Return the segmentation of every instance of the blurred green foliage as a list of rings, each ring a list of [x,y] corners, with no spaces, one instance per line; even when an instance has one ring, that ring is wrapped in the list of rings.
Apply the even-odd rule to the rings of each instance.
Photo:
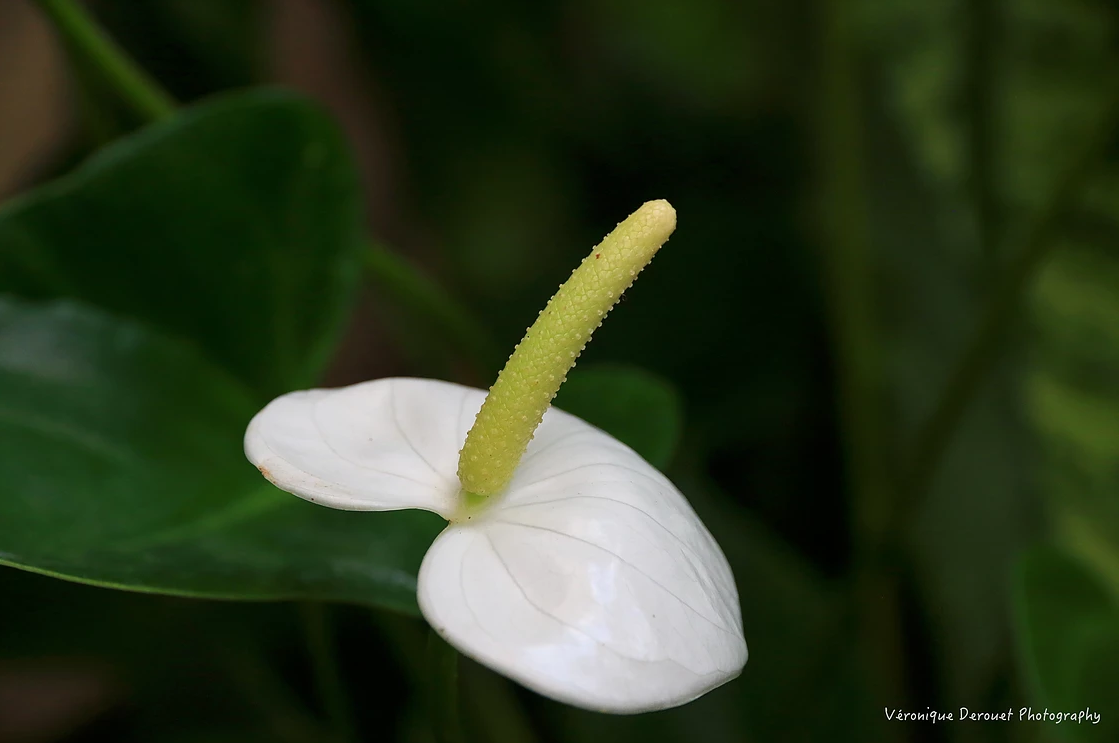
[[[1070,710],[1089,706],[1105,714],[1097,726],[1068,725],[1061,730],[1063,739],[1073,741],[1112,741],[1119,735],[1119,720],[1105,713],[1119,696],[1119,672],[1114,661],[1119,648],[1119,604],[1081,564],[1049,546],[1034,550],[1022,559],[1016,586],[1016,607],[1019,611],[1019,637],[1027,659],[1024,669],[1037,699],[1053,710]]]
[[[171,122],[115,142],[74,171],[0,206],[0,410],[0,562],[75,578],[181,595],[338,600],[414,613],[414,571],[439,522],[420,514],[338,514],[274,492],[241,460],[239,434],[257,406],[276,393],[318,381],[345,330],[374,320],[357,300],[362,266],[371,295],[404,316],[395,369],[483,382],[568,271],[614,223],[646,198],[669,198],[681,216],[678,232],[599,332],[557,401],[664,465],[722,544],[738,582],[751,658],[742,678],[681,709],[633,718],[611,718],[554,705],[469,665],[462,692],[471,735],[482,741],[1111,741],[1119,705],[1114,659],[1119,653],[1119,267],[1114,142],[1094,153],[1018,312],[928,482],[910,491],[898,485],[999,280],[1013,269],[1079,151],[1114,104],[1118,14],[1105,0],[957,0],[564,2],[336,0],[359,74],[394,147],[399,226],[367,225],[378,250],[362,235],[360,190],[348,146],[316,104],[275,90],[223,96],[188,106]],[[126,689],[108,713],[64,740],[329,740],[296,612],[288,603],[249,606],[97,591],[5,569],[0,574],[0,662],[96,657]],[[875,444],[899,517],[888,524],[888,551],[867,561],[857,521],[865,494],[853,485],[836,379],[843,362],[824,285],[831,241],[821,173],[829,145],[849,154],[867,211],[866,337],[884,434]],[[245,0],[102,0],[94,6],[109,29],[178,99],[187,102],[266,79],[272,5]],[[343,674],[366,738],[428,741],[415,620],[347,607],[334,613]],[[1102,725],[889,723],[883,708],[991,711],[1030,706],[1101,712]],[[140,124],[83,70],[83,150]],[[839,102],[855,111],[856,132],[839,131],[822,38],[837,15],[855,85]],[[880,609],[898,618],[896,639],[866,630]],[[864,570],[892,579],[893,592],[861,591]],[[416,319],[441,296],[454,296],[473,318],[455,321],[455,301]],[[435,265],[435,280],[414,273],[415,262]]]

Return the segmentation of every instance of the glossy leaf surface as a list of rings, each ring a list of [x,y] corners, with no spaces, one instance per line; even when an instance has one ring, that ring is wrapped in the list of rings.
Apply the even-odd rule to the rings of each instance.
[[[103,149],[72,174],[5,205],[0,212],[0,290],[33,299],[72,298],[145,321],[170,334],[195,340],[215,362],[230,370],[263,398],[311,383],[328,357],[352,299],[360,267],[360,198],[348,151],[334,124],[311,103],[288,93],[265,90],[215,99]]]
[[[415,611],[415,578],[421,557],[442,523],[426,513],[348,514],[315,507],[268,486],[242,457],[241,437],[256,404],[243,386],[188,347],[140,326],[76,304],[31,305],[5,300],[0,306],[0,470],[5,492],[0,502],[0,562],[69,579],[143,591],[222,598],[267,599],[300,597],[357,602]]]

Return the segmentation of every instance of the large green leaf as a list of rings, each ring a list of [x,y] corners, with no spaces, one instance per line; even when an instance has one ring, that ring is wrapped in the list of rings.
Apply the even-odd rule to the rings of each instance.
[[[603,429],[635,450],[654,466],[662,469],[669,464],[678,443],[682,421],[682,404],[672,384],[655,374],[636,367],[608,364],[598,364],[574,369],[554,400],[557,406]]]
[[[0,316],[0,563],[66,578],[136,590],[185,595],[250,599],[309,597],[379,605],[415,612],[415,571],[442,521],[433,515],[414,511],[391,513],[347,513],[318,507],[283,493],[264,482],[241,455],[243,429],[257,407],[245,387],[190,348],[139,326],[73,303],[40,306],[2,300]]]
[[[330,352],[358,280],[361,224],[356,177],[338,130],[321,111],[298,97],[278,91],[258,91],[219,99],[185,111],[170,122],[148,128],[101,151],[71,175],[10,203],[0,213],[0,290],[35,299],[69,297],[143,320],[174,335],[197,340],[209,355],[264,397],[310,384]]]
[[[1052,548],[1037,548],[1023,559],[1017,575],[1016,606],[1018,617],[1018,643],[1021,662],[1028,672],[1038,704],[1053,712],[1077,712],[1087,709],[1100,715],[1098,722],[1067,722],[1054,729],[1065,741],[1113,741],[1119,738],[1119,720],[1112,712],[1119,693],[1119,618],[1119,607],[1103,586],[1077,561]]]

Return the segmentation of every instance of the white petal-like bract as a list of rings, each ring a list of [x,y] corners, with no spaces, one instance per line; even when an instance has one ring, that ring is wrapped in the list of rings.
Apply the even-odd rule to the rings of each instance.
[[[457,476],[458,451],[487,393],[483,391],[443,381],[403,378],[374,380],[338,389],[318,389],[289,393],[274,400],[251,420],[244,439],[247,458],[277,487],[319,504],[346,510],[395,510],[411,508],[430,510],[448,518],[457,508],[459,487]]]
[[[545,415],[507,490],[479,511],[450,524],[430,548],[419,571],[418,598],[424,617],[459,651],[545,695],[573,705],[606,712],[635,713],[680,705],[739,675],[747,657],[736,588],[730,568],[718,545],[675,486],[631,449],[590,424],[553,407]],[[323,505],[356,510],[423,508],[451,518],[459,513],[458,454],[486,392],[444,382],[389,378],[342,389],[291,393],[275,400],[253,419],[245,438],[248,457],[279,487]]]
[[[613,713],[636,713],[680,705],[739,675],[747,657],[737,593],[728,563],[713,538],[672,483],[625,445],[574,416],[553,409],[548,412],[501,502],[469,521],[449,526],[430,548],[421,567],[418,590],[421,609],[434,628],[463,653],[545,695],[576,706]]]

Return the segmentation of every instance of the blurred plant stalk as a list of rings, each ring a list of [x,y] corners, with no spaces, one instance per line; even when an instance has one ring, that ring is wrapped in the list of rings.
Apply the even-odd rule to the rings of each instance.
[[[994,278],[1000,265],[999,256],[1002,228],[996,180],[999,161],[999,130],[997,88],[996,45],[1000,27],[999,8],[996,0],[971,0],[967,5],[969,25],[965,49],[966,81],[964,91],[968,114],[968,189],[972,204],[981,255],[981,275],[986,285]]]
[[[176,106],[174,99],[145,72],[102,30],[85,10],[73,0],[34,0],[57,29],[75,68],[80,69],[86,65],[95,70],[108,86],[139,115],[150,122],[173,117]]]
[[[358,739],[354,717],[337,657],[335,638],[332,619],[329,606],[321,602],[304,602],[300,607],[300,614],[312,663],[316,693],[329,721],[338,743],[357,743]]]
[[[902,620],[898,564],[889,558],[891,517],[896,492],[891,486],[885,458],[887,449],[882,412],[883,378],[879,356],[880,342],[874,323],[872,280],[873,258],[869,236],[859,108],[860,94],[846,5],[838,0],[823,0],[819,62],[821,66],[822,103],[818,115],[818,141],[821,167],[820,182],[826,288],[838,377],[840,421],[846,450],[848,487],[852,500],[851,538],[856,552],[853,593],[860,631],[860,642],[874,676],[869,683],[881,703],[907,708],[908,688]],[[900,742],[908,739],[905,726],[890,727],[891,740]]]
[[[1057,243],[1064,220],[1074,208],[1086,184],[1102,163],[1104,153],[1119,127],[1119,79],[1112,86],[1107,102],[1092,134],[1084,139],[1044,206],[1027,229],[1009,264],[996,278],[987,307],[959,362],[949,376],[944,392],[929,419],[917,434],[908,465],[902,475],[901,488],[904,498],[894,520],[899,527],[903,527],[927,490],[963,416],[988,374],[999,358],[1002,339],[1014,321],[1030,282],[1036,276]]]
[[[369,276],[376,285],[421,321],[427,331],[439,340],[453,348],[469,363],[477,377],[484,380],[492,379],[502,365],[503,357],[489,332],[468,309],[455,300],[447,290],[415,267],[403,257],[375,242],[367,246],[365,252],[365,266]]]

